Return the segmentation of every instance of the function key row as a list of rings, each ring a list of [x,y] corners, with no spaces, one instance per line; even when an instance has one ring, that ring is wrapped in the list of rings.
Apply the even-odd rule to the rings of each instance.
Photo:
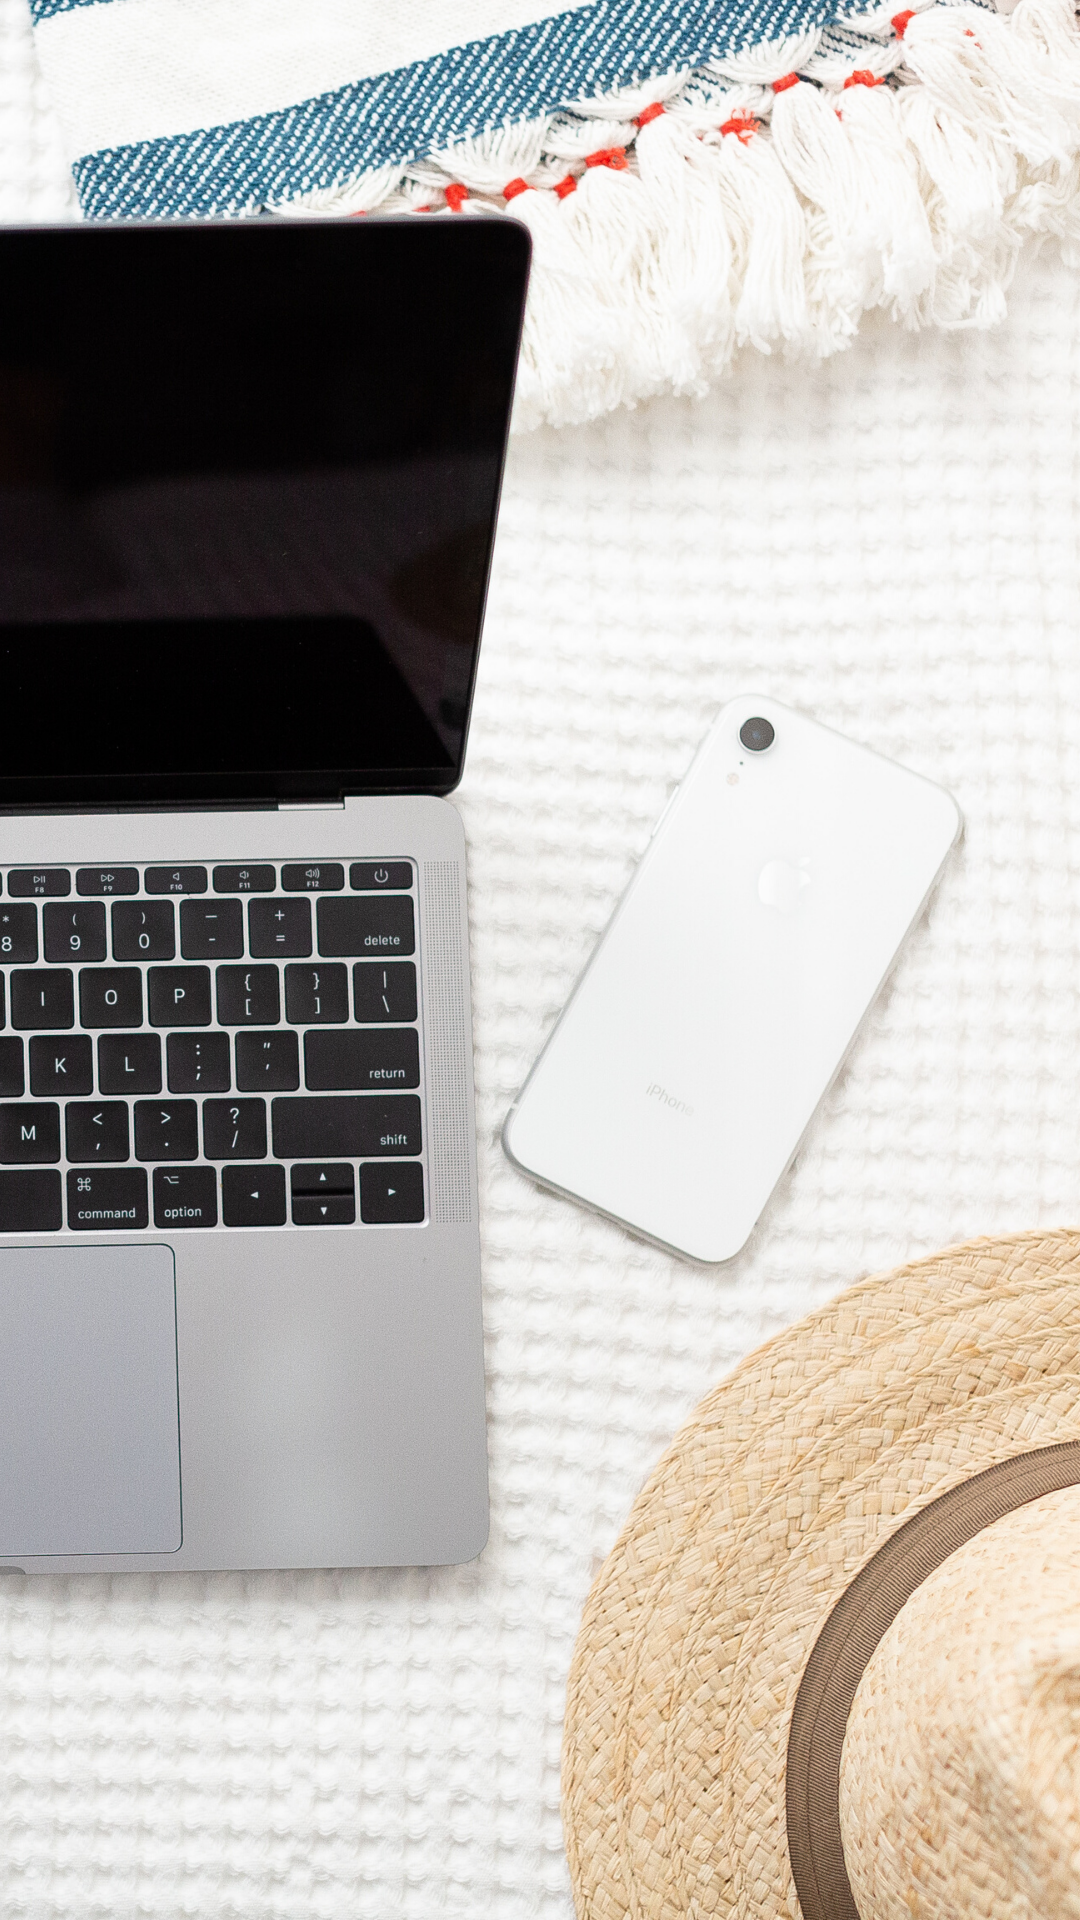
[[[149,1227],[148,1180],[143,1168],[104,1168],[91,1170],[71,1169],[66,1178],[68,1226],[74,1231],[111,1231]],[[219,1174],[214,1166],[155,1167],[152,1177],[154,1226],[170,1231],[216,1227],[219,1222]],[[280,1227],[288,1221],[286,1168],[266,1163],[254,1167],[226,1166],[220,1172],[220,1221],[226,1227]],[[22,1169],[0,1174],[0,1232],[55,1232],[63,1227],[63,1185],[59,1170]],[[423,1171],[418,1163],[382,1163],[359,1166],[360,1218],[367,1225],[416,1224],[424,1219]],[[292,1223],[297,1226],[352,1225],[356,1219],[355,1171],[349,1165],[293,1167],[289,1181]]]
[[[217,865],[212,870],[212,890],[218,894],[272,893],[276,890],[301,893],[342,891],[346,885],[344,863],[334,862],[283,863],[279,878],[275,864]],[[182,865],[171,867],[145,867],[141,877],[142,890],[149,895],[197,895],[207,893],[211,880],[204,865]],[[361,892],[408,891],[414,882],[411,861],[356,861],[349,866],[349,887]],[[64,897],[72,892],[72,871],[61,866],[10,870],[7,877],[9,897],[16,899]],[[74,870],[75,890],[81,896],[134,895],[140,891],[140,870],[132,866],[82,867]]]
[[[415,921],[412,897],[401,894],[382,900],[371,897],[319,899],[316,904],[317,952],[325,957],[406,956],[415,952]],[[194,960],[239,959],[245,954],[245,908],[239,899],[183,900],[179,908],[179,944],[181,957]],[[112,958],[126,962],[172,960],[177,952],[176,910],[171,900],[115,901],[111,907]],[[109,954],[105,903],[64,904],[47,902],[41,912],[44,959],[51,964],[74,960],[81,964],[105,962]],[[311,906],[306,899],[277,897],[247,901],[247,951],[255,958],[299,958],[313,953]],[[0,964],[31,965],[39,958],[38,910],[35,904],[0,904]]]

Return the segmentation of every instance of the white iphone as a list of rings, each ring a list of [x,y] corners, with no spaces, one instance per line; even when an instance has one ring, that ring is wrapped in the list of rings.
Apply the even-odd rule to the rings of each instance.
[[[959,808],[946,790],[767,696],[739,697],[724,708],[668,806],[608,927],[507,1119],[502,1139],[511,1161],[539,1182],[609,1215],[640,1235],[702,1263],[722,1263],[742,1248],[787,1167],[963,829]]]

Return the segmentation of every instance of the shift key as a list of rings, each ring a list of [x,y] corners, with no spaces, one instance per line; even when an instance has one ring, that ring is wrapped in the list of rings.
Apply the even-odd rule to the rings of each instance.
[[[334,1097],[280,1097],[271,1101],[274,1155],[282,1159],[334,1159],[418,1154],[421,1149],[420,1100],[415,1096],[406,1095],[379,1099],[370,1096]]]

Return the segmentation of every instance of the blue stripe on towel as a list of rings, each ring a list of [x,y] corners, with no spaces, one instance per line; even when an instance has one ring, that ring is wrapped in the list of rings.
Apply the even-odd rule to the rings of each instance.
[[[385,164],[407,162],[461,138],[538,117],[575,99],[591,97],[823,23],[837,14],[836,0],[636,0],[598,0],[597,4],[447,51],[424,62],[353,84],[274,113],[209,129],[100,151],[75,160],[74,171],[83,212],[90,217],[151,217],[242,213],[304,193],[331,188]],[[31,0],[37,19],[87,0]]]

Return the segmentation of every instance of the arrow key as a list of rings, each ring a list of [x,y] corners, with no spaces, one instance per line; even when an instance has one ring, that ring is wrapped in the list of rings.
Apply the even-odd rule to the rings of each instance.
[[[348,1163],[295,1164],[291,1170],[292,1216],[294,1224],[303,1226],[334,1225],[352,1225],[355,1221],[354,1172]]]
[[[222,1173],[222,1213],[224,1224],[229,1227],[266,1227],[284,1225],[286,1218],[286,1187],[284,1166],[263,1164],[255,1166],[224,1166]]]
[[[301,1226],[340,1225],[353,1225],[356,1216],[354,1196],[351,1192],[347,1194],[328,1194],[323,1197],[316,1195],[299,1196],[294,1193],[292,1204],[292,1216],[294,1224]]]
[[[351,1195],[354,1190],[354,1175],[352,1166],[347,1163],[310,1163],[294,1165],[291,1170],[291,1188],[293,1196],[325,1195],[329,1193]]]
[[[361,1217],[366,1224],[412,1224],[424,1221],[424,1196],[422,1167],[416,1162],[383,1162],[360,1166]]]

